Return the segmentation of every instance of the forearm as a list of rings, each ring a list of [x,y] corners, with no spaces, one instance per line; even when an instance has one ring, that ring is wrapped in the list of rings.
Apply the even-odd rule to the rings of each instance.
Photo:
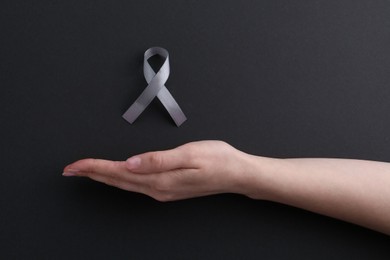
[[[297,207],[357,224],[385,233],[390,235],[390,163],[341,159],[272,159],[261,157],[251,157],[254,171],[248,174],[248,196],[253,198],[269,200]]]

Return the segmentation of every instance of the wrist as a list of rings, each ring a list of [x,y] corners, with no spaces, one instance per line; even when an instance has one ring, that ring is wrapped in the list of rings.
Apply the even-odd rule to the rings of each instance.
[[[242,194],[251,198],[255,199],[268,200],[272,200],[273,192],[272,186],[273,181],[283,164],[283,159],[279,159],[257,156],[246,154],[245,162],[245,166],[243,169],[242,176],[243,190]]]

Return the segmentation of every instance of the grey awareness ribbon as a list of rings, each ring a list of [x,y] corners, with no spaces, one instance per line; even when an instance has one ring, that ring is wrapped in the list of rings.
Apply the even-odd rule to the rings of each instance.
[[[166,49],[159,47],[152,47],[145,51],[144,55],[143,72],[148,85],[142,93],[123,115],[122,117],[130,123],[133,123],[146,108],[156,96],[157,96],[172,118],[178,127],[187,119],[183,112],[171,94],[165,86],[165,84],[170,74],[169,55],[168,51]],[[148,62],[148,59],[155,55],[159,55],[166,59],[156,74]]]

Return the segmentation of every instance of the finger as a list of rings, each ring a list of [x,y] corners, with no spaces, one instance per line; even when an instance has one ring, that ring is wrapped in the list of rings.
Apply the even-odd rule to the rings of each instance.
[[[64,168],[64,174],[62,175],[68,176],[79,175],[91,173],[102,174],[107,175],[116,176],[125,172],[129,172],[125,165],[125,161],[114,161],[98,159],[83,159],[73,163],[69,165]]]
[[[119,179],[110,177],[106,175],[102,175],[94,173],[95,174],[89,174],[88,177],[89,178],[95,181],[97,181],[105,184],[111,186],[128,191],[140,193],[144,193],[145,195],[146,189],[144,185],[135,184],[121,179]]]
[[[188,150],[184,149],[175,148],[175,149],[163,151],[154,152],[150,152],[134,156],[127,159],[126,164],[127,169],[132,172],[141,173],[158,173],[184,168],[195,168],[194,158]]]
[[[98,159],[82,159],[65,167],[63,175],[66,176],[73,176],[88,177],[94,180],[113,186],[123,189],[131,191],[144,193],[150,187],[150,183],[154,180],[152,176],[135,174],[129,171],[125,166],[126,162],[124,161],[114,161]]]
[[[82,159],[65,167],[63,175],[66,176],[73,176],[88,177],[93,179],[97,176],[103,176],[108,179],[112,181],[121,182],[128,182],[136,184],[142,184],[148,181],[148,178],[130,172],[126,167],[126,161],[114,161],[98,159]]]

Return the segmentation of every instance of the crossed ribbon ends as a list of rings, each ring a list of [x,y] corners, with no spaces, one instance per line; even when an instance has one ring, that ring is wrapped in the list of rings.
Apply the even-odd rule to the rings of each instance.
[[[169,54],[166,49],[159,47],[152,47],[145,51],[143,67],[144,76],[148,85],[142,93],[123,115],[123,118],[132,124],[146,108],[156,96],[160,101],[171,116],[177,126],[179,126],[187,120],[187,119],[180,107],[176,101],[168,90],[165,85],[170,73]],[[160,68],[156,73],[149,64],[148,59],[156,55],[160,55],[165,59],[164,62]]]

